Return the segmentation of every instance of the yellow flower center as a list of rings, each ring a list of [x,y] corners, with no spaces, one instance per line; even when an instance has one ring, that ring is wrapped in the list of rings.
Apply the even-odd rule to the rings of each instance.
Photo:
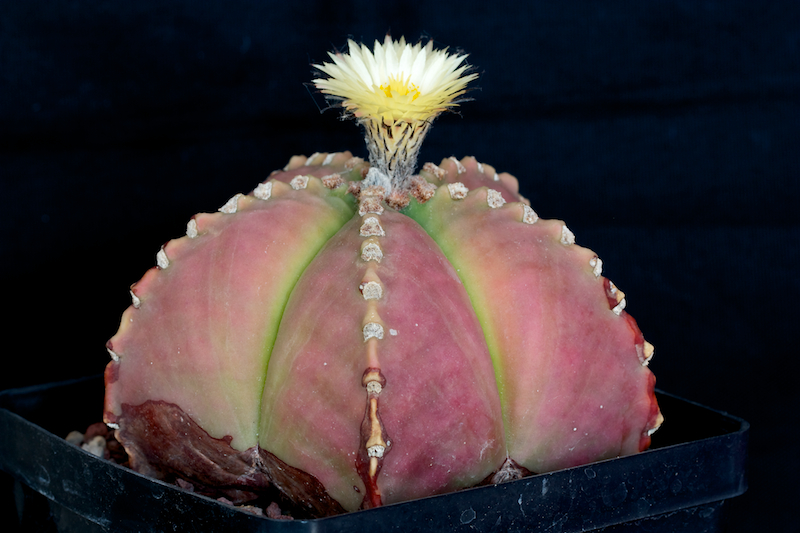
[[[390,75],[388,83],[380,85],[380,89],[387,97],[392,98],[399,96],[407,97],[410,93],[412,95],[411,100],[413,103],[420,95],[420,91],[416,85]]]

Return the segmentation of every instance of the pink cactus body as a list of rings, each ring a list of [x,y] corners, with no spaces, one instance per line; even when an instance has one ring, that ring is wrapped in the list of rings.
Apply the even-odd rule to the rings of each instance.
[[[623,294],[602,276],[598,256],[577,245],[563,222],[541,220],[517,192],[517,180],[471,158],[425,165],[418,176],[393,177],[390,187],[379,181],[392,170],[391,157],[371,165],[347,153],[297,156],[248,195],[235,195],[218,213],[197,215],[189,223],[186,236],[169,242],[157,255],[157,265],[132,287],[133,304],[123,315],[119,331],[107,344],[113,359],[106,369],[105,418],[126,448],[133,468],[156,477],[189,481],[201,492],[220,494],[240,503],[276,489],[304,516],[322,516],[412,499],[642,451],[662,419],[653,393],[654,377],[646,366],[653,351],[624,307]]]

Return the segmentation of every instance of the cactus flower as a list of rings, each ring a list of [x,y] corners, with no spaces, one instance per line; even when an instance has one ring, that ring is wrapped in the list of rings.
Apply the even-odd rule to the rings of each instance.
[[[364,128],[371,166],[364,184],[383,186],[387,195],[395,189],[406,190],[414,169],[421,144],[432,122],[440,113],[457,105],[456,98],[464,94],[467,84],[476,78],[478,74],[467,74],[469,67],[464,61],[466,56],[448,54],[446,50],[434,50],[432,40],[423,47],[420,42],[411,47],[403,38],[397,43],[387,36],[383,45],[376,40],[373,50],[349,40],[349,54],[329,54],[333,62],[314,66],[330,77],[313,80],[317,88],[335,102],[340,102],[346,113],[355,117]]]
[[[186,235],[165,244],[156,254],[156,265],[131,287],[132,304],[123,314],[119,331],[109,342],[104,417],[130,455],[130,467],[157,478],[189,482],[200,492],[244,503],[265,495],[279,498],[297,516],[327,516],[517,478],[642,451],[662,419],[653,391],[655,380],[647,365],[654,351],[625,309],[625,295],[602,275],[602,262],[595,253],[577,245],[573,234],[562,221],[541,219],[519,194],[516,179],[470,157],[425,164],[415,173],[420,144],[437,115],[454,107],[473,79],[464,56],[388,38],[371,49],[350,41],[348,54],[330,54],[331,62],[315,66],[329,77],[313,80],[317,87],[365,128],[369,163],[346,152],[296,156],[248,194],[236,194],[215,213],[196,215],[187,225]]]

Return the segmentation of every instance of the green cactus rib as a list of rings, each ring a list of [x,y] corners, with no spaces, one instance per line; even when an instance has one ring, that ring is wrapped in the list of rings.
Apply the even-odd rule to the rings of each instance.
[[[598,273],[596,254],[574,244],[574,237],[560,220],[540,220],[524,202],[509,202],[486,186],[464,194],[441,187],[428,203],[411,205],[407,211],[438,243],[464,283],[482,326],[493,362],[503,411],[505,434],[509,457],[531,471],[544,472],[640,451],[649,446],[651,429],[660,425],[660,415],[653,392],[654,378],[644,365],[647,346],[634,320],[607,296],[607,281]],[[474,159],[462,162],[462,175],[481,174]]]
[[[273,353],[262,411],[264,415],[259,443],[286,462],[315,476],[348,511],[360,507],[367,488],[355,469],[365,396],[361,381],[365,369],[378,367],[387,380],[380,395],[380,413],[393,447],[383,458],[380,493],[385,504],[476,485],[499,468],[505,458],[499,403],[490,361],[483,336],[468,298],[455,273],[435,243],[409,218],[389,208],[381,216],[383,259],[375,270],[385,291],[377,308],[385,332],[382,338],[365,341],[362,329],[367,303],[358,289],[374,262],[363,260],[358,253],[364,238],[359,233],[362,217],[355,217],[332,238],[307,269],[290,298]],[[376,342],[377,358],[368,353],[369,342]]]
[[[271,197],[265,201],[253,195],[235,197],[236,213],[199,214],[190,224],[189,235],[169,242],[159,255],[169,263],[152,269],[132,289],[134,304],[124,313],[118,333],[109,342],[109,348],[120,361],[112,361],[107,371],[106,421],[115,424],[123,404],[136,405],[152,399],[178,404],[213,437],[233,436],[231,446],[240,451],[256,445],[260,403],[268,361],[285,304],[297,279],[323,245],[352,215],[355,203],[340,191],[330,191],[317,180],[311,180],[306,190],[295,190],[289,185],[273,180]],[[324,167],[315,171],[325,174]]]
[[[159,478],[181,477],[196,484],[200,492],[224,494],[233,501],[248,501],[273,486],[295,501],[302,516],[319,516],[431,495],[640,451],[649,445],[650,434],[662,421],[653,393],[654,379],[646,365],[653,351],[624,307],[622,295],[601,274],[601,263],[593,252],[578,246],[562,221],[541,220],[518,194],[516,179],[469,158],[425,165],[413,183],[411,204],[361,188],[369,165],[347,153],[297,156],[248,195],[236,195],[218,213],[195,216],[184,237],[169,242],[159,254],[157,265],[132,287],[133,301],[108,345],[113,359],[107,368],[104,416],[130,454],[132,468]]]

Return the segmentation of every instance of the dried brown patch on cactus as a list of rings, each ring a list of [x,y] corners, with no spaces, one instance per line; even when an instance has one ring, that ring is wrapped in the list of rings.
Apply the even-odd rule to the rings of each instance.
[[[375,367],[368,367],[364,372],[362,376],[362,386],[369,388],[369,383],[377,383],[381,390],[386,384],[386,379],[379,368]]]
[[[310,516],[343,513],[344,509],[328,495],[323,486],[312,476],[285,463],[269,452],[256,448],[240,451],[230,447],[231,437],[214,438],[199,426],[190,415],[176,405],[160,401],[150,401],[138,406],[124,405],[120,418],[123,422],[117,433],[118,438],[127,439],[127,449],[132,467],[153,477],[170,481],[191,471],[192,477],[184,479],[192,484],[196,492],[213,497],[222,495],[234,503],[239,504],[254,500],[262,493],[268,493],[273,487],[289,497]],[[148,440],[132,438],[139,433],[151,436]],[[157,469],[151,465],[160,465]]]
[[[390,451],[391,443],[380,416],[379,407],[379,397],[387,382],[379,368],[368,367],[363,374],[362,383],[366,390],[366,406],[363,420],[361,424],[359,452],[357,458],[357,470],[367,490],[361,507],[368,509],[382,505],[381,493],[378,484],[378,475],[381,469],[385,455]]]

